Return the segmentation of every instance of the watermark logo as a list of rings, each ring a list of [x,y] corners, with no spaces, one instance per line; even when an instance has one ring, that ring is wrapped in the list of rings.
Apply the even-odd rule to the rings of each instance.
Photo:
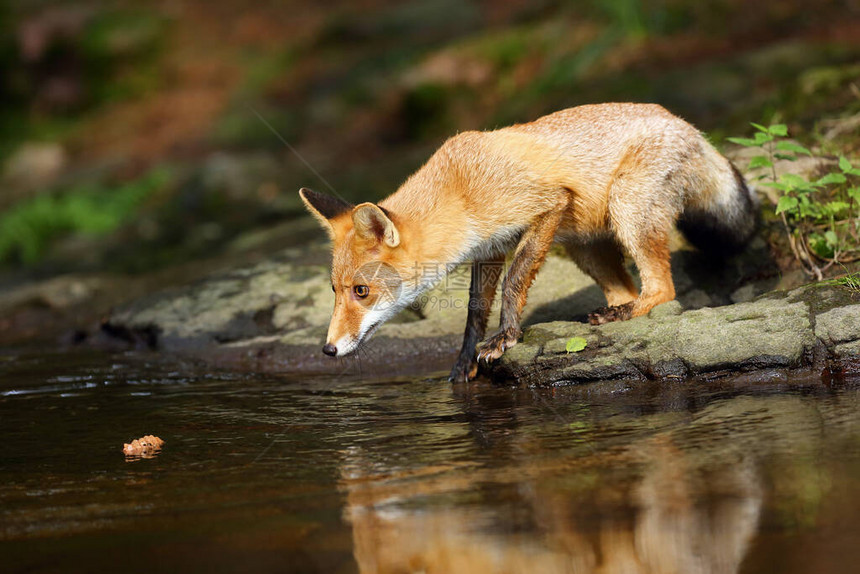
[[[481,298],[471,301],[467,294],[465,299],[455,293],[468,292],[472,281],[478,280],[477,290],[482,293],[499,284],[507,269],[504,262],[481,262],[460,265],[450,270],[445,264],[434,262],[417,262],[410,270],[416,283],[435,286],[430,293],[418,297],[413,304],[422,309],[429,308],[448,309],[487,308],[491,307],[489,302]],[[367,287],[367,295],[362,298],[359,292],[358,304],[370,309],[384,311],[397,306],[404,287],[404,279],[394,267],[384,262],[372,261],[361,266],[353,276],[353,287]]]
[[[365,286],[368,290],[366,297],[357,299],[359,303],[371,309],[382,311],[389,309],[397,305],[403,289],[403,280],[395,268],[383,262],[373,261],[361,266],[353,276],[353,286]]]

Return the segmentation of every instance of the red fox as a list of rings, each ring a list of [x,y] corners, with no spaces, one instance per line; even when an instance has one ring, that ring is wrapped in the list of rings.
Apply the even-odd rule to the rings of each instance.
[[[640,316],[676,297],[670,267],[669,235],[675,223],[692,244],[709,253],[724,255],[739,251],[756,231],[757,204],[739,171],[690,124],[655,104],[614,103],[580,106],[550,114],[532,122],[485,132],[467,131],[450,138],[395,193],[378,203],[353,204],[304,188],[299,192],[307,208],[321,223],[334,243],[331,279],[336,303],[323,352],[334,357],[353,353],[382,324],[461,263],[473,261],[467,323],[462,347],[449,379],[464,382],[477,375],[478,361],[492,362],[517,343],[528,290],[552,243],[559,242],[576,264],[602,287],[608,305],[588,316],[593,325]],[[484,336],[499,274],[487,277],[480,270],[503,263],[508,252],[514,251],[501,286],[500,329],[475,350]],[[624,265],[624,252],[628,253],[639,270],[642,288],[639,293]]]

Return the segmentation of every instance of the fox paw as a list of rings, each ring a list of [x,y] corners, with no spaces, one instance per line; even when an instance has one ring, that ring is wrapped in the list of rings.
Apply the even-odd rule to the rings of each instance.
[[[521,333],[519,329],[511,328],[499,332],[487,339],[478,351],[477,357],[478,361],[489,363],[501,357],[507,349],[516,345],[518,337]]]
[[[632,316],[634,302],[630,302],[623,305],[614,306],[601,308],[588,315],[588,320],[591,325],[599,325],[616,321],[629,320]]]
[[[473,359],[467,360],[458,360],[449,374],[448,381],[454,383],[464,383],[474,379],[477,375],[478,369],[478,365],[477,361]]]

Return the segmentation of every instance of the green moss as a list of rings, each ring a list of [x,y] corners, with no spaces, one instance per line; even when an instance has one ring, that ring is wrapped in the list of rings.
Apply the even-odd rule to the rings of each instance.
[[[60,194],[44,194],[16,205],[0,216],[0,264],[17,263],[32,263],[38,260],[51,242],[59,237],[76,233],[98,236],[111,232],[129,219],[145,199],[168,182],[171,174],[165,167],[150,172],[142,178],[112,188],[99,184],[83,184]]]

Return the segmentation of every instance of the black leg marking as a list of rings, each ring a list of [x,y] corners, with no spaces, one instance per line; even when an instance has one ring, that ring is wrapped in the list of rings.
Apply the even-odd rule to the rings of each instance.
[[[504,260],[503,255],[493,260],[474,262],[471,272],[471,281],[469,293],[468,313],[463,342],[458,358],[449,376],[449,382],[466,382],[477,375],[476,345],[484,336],[497,286],[503,272]]]
[[[507,349],[515,345],[521,333],[520,326],[521,313],[526,302],[528,290],[551,245],[562,216],[562,210],[542,215],[524,234],[520,241],[502,285],[502,301],[499,331],[489,338],[478,352],[478,360],[488,362],[498,359]]]

